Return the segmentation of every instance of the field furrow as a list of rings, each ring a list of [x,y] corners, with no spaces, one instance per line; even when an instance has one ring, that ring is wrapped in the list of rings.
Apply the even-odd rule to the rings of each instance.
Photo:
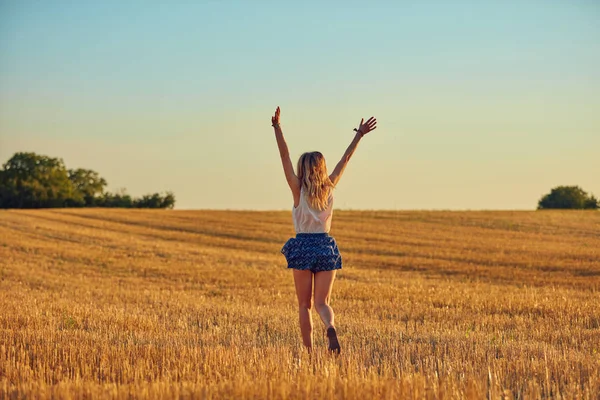
[[[314,312],[316,350],[310,355],[301,347],[294,284],[279,249],[293,233],[290,212],[211,211],[67,210],[0,211],[0,398],[106,397],[111,398],[273,398],[284,399],[329,398],[600,398],[600,212],[453,212],[335,211],[331,234],[337,239],[345,266],[337,275],[332,301],[343,351],[338,358],[326,354],[324,331]]]

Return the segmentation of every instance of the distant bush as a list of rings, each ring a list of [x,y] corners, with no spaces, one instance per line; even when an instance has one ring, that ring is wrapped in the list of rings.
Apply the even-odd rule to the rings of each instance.
[[[18,152],[3,165],[0,171],[0,208],[42,208],[65,207],[109,207],[132,208],[173,208],[175,204],[175,196],[171,191],[163,195],[158,193],[146,195],[136,199],[132,198],[123,189],[118,193],[111,193],[103,191],[108,183],[97,172],[85,169],[71,169],[67,170],[62,159],[39,155],[34,153]]]
[[[96,203],[98,207],[117,208],[133,208],[133,200],[131,196],[126,193],[124,189],[120,189],[119,193],[104,193],[96,199]]]
[[[172,192],[168,192],[163,196],[157,193],[149,195],[146,195],[140,198],[133,201],[133,207],[140,208],[174,208],[175,198]]]
[[[600,206],[597,199],[592,195],[588,195],[584,190],[577,186],[559,186],[552,189],[550,193],[541,198],[538,203],[538,209],[598,209]]]

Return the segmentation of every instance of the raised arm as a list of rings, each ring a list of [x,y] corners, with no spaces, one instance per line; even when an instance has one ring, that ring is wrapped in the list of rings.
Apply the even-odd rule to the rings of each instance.
[[[277,107],[275,114],[272,118],[272,126],[274,127],[275,135],[281,159],[285,176],[294,198],[294,205],[297,206],[300,195],[300,183],[294,171],[292,162],[291,161],[288,148],[283,135],[280,124],[280,108]]]
[[[355,136],[351,143],[348,147],[342,158],[338,163],[330,176],[330,179],[334,186],[338,183],[351,157],[355,151],[358,144],[362,137],[372,130],[376,129],[376,119],[372,116],[366,123],[362,118],[358,129],[354,129],[356,132]]]

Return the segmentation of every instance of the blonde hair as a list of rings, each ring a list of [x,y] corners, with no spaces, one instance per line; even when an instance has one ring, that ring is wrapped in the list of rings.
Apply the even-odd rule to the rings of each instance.
[[[307,152],[301,155],[298,161],[297,174],[301,187],[305,189],[305,194],[311,207],[318,210],[325,210],[328,206],[328,202],[330,194],[334,187],[328,175],[324,156],[319,152]]]

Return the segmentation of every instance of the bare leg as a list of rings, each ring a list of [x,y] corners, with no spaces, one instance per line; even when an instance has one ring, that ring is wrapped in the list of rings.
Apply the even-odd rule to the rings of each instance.
[[[326,328],[334,327],[334,314],[332,309],[329,304],[332,288],[335,277],[336,271],[324,271],[315,273],[314,284],[314,290],[315,306]]]
[[[299,320],[304,346],[306,346],[308,350],[312,350],[312,319],[311,315],[312,299],[312,293],[313,273],[309,270],[293,270],[294,279],[299,306]]]
[[[332,271],[324,271],[315,273],[315,286],[314,290],[315,304],[318,312],[327,329],[327,335],[329,342],[329,350],[338,354],[340,353],[340,346],[334,324],[334,314],[332,309],[329,304],[333,283],[335,278],[336,270]]]

